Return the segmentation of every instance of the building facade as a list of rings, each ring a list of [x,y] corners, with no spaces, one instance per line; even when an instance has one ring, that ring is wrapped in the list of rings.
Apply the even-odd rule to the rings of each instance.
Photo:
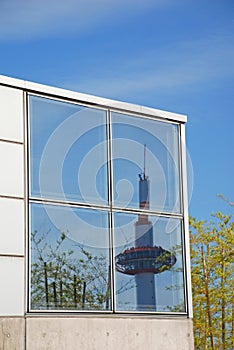
[[[187,116],[106,99],[1,76],[0,81],[0,155],[1,161],[0,186],[0,271],[2,284],[0,291],[0,349],[84,349],[113,349],[119,346],[128,349],[193,349],[192,308],[190,269],[186,171],[185,125]]]

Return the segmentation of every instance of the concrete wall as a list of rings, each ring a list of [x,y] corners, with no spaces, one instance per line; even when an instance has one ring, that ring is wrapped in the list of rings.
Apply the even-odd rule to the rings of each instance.
[[[192,321],[185,319],[144,319],[134,318],[102,317],[74,317],[40,318],[36,317],[22,318],[0,318],[0,350],[75,350],[79,349],[86,350],[102,350],[106,349],[111,350],[121,349],[132,350],[154,349],[159,350],[184,350],[193,349],[193,340]]]
[[[183,350],[193,349],[193,342],[192,321],[186,318],[175,318],[167,319],[139,317],[98,316],[42,317],[27,314],[26,295],[26,234],[25,197],[26,199],[25,182],[26,176],[24,160],[24,98],[22,89],[0,86],[0,158],[1,162],[0,181],[0,279],[1,283],[0,294],[0,350],[47,350],[98,349],[102,350],[119,348],[129,350],[145,349],[174,350]]]
[[[86,318],[81,318],[29,319],[27,321],[27,345],[29,350],[43,350],[49,349],[53,350],[94,349],[98,350],[107,349],[117,349],[138,350],[149,349],[168,350],[176,349],[183,350],[192,349],[192,324],[186,320],[166,320],[127,318]]]

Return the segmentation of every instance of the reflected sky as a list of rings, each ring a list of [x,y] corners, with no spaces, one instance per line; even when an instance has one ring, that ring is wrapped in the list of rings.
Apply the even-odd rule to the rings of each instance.
[[[30,207],[31,227],[31,232],[37,231],[44,232],[53,231],[55,235],[59,235],[63,232],[69,240],[73,241],[74,244],[85,246],[90,250],[97,250],[104,251],[108,250],[110,245],[109,240],[109,216],[108,212],[83,208],[77,208],[66,206],[39,204],[32,203]],[[54,239],[52,235],[50,239]]]
[[[67,201],[76,201],[82,203],[108,205],[107,146],[106,113],[105,111],[33,96],[30,96],[30,163],[31,183],[30,192],[32,196],[57,199]],[[176,124],[165,123],[153,120],[125,115],[117,113],[111,113],[112,127],[113,204],[118,207],[139,208],[138,189],[138,176],[143,170],[145,163],[145,171],[150,181],[150,210],[180,213],[179,169],[178,150],[178,128]],[[144,145],[146,145],[146,151],[144,154]]]
[[[113,160],[114,188],[116,189],[119,181],[124,178],[126,183],[122,183],[122,193],[129,193],[129,184],[133,185],[134,193],[128,204],[127,202],[128,198],[123,199],[116,195],[114,203],[118,206],[124,206],[135,208],[139,208],[138,187],[138,174],[142,173],[145,165],[145,171],[150,181],[150,206],[151,210],[180,212],[179,185],[178,126],[175,124],[164,123],[157,121],[144,118],[129,116],[117,113],[112,113]],[[119,155],[122,159],[115,160]],[[146,152],[144,152],[144,145],[146,145]]]
[[[108,146],[107,111],[33,96],[29,97],[30,125],[30,196],[40,198],[57,200],[57,205],[30,203],[30,231],[33,237],[34,232],[46,242],[44,254],[54,249],[61,234],[66,235],[61,247],[63,253],[73,250],[74,256],[79,260],[82,256],[82,249],[86,249],[90,255],[98,258],[105,257],[105,271],[108,271],[111,264],[110,251],[113,247],[113,258],[125,250],[136,246],[136,223],[139,215],[123,212],[127,208],[133,210],[139,208],[139,174],[145,173],[149,180],[149,209],[158,213],[163,212],[180,213],[179,125],[115,113],[111,113],[111,142]],[[168,270],[153,276],[156,305],[156,311],[164,312],[175,311],[184,312],[184,291],[182,245],[182,227],[180,219],[165,218],[152,214],[149,219],[152,226],[153,244],[175,254],[176,263]],[[139,311],[136,300],[137,288],[135,276],[125,275],[116,270],[112,264],[116,297],[115,304],[116,311]],[[108,166],[107,151],[110,145],[112,151],[111,168],[112,179],[108,174]],[[38,258],[35,242],[31,246],[31,262],[35,264]],[[108,194],[111,188],[113,192],[113,201],[111,204]],[[74,205],[64,205],[67,201],[74,202]],[[140,236],[145,234],[142,226]],[[99,209],[94,205],[100,205]]]
[[[39,196],[65,200],[84,202],[99,204],[107,204],[107,152],[105,143],[103,143],[106,139],[106,112],[101,110],[91,109],[77,105],[31,96],[30,99],[30,143],[31,187],[30,191],[32,196]],[[90,166],[87,172],[85,165],[85,159],[91,150],[93,150],[91,161],[94,167],[97,162],[99,167],[97,174],[93,174]],[[86,182],[86,187],[81,184],[79,180],[79,173],[83,171],[81,178],[85,178]],[[92,192],[86,189],[92,185]],[[94,147],[100,144],[102,146],[98,149]]]

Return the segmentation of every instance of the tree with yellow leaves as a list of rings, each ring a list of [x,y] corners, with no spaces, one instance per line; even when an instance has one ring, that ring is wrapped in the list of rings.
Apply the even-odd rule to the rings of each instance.
[[[192,273],[193,299],[194,317],[194,326],[195,346],[196,350],[210,349],[225,350],[229,350],[234,349],[234,222],[231,215],[225,215],[219,212],[214,215],[211,222],[198,221],[190,217],[191,245]]]

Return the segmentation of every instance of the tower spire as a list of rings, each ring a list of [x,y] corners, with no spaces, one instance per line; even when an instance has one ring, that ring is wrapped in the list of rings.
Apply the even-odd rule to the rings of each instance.
[[[144,180],[146,177],[146,171],[145,173],[146,165],[146,144],[144,144],[144,163],[143,174]]]

